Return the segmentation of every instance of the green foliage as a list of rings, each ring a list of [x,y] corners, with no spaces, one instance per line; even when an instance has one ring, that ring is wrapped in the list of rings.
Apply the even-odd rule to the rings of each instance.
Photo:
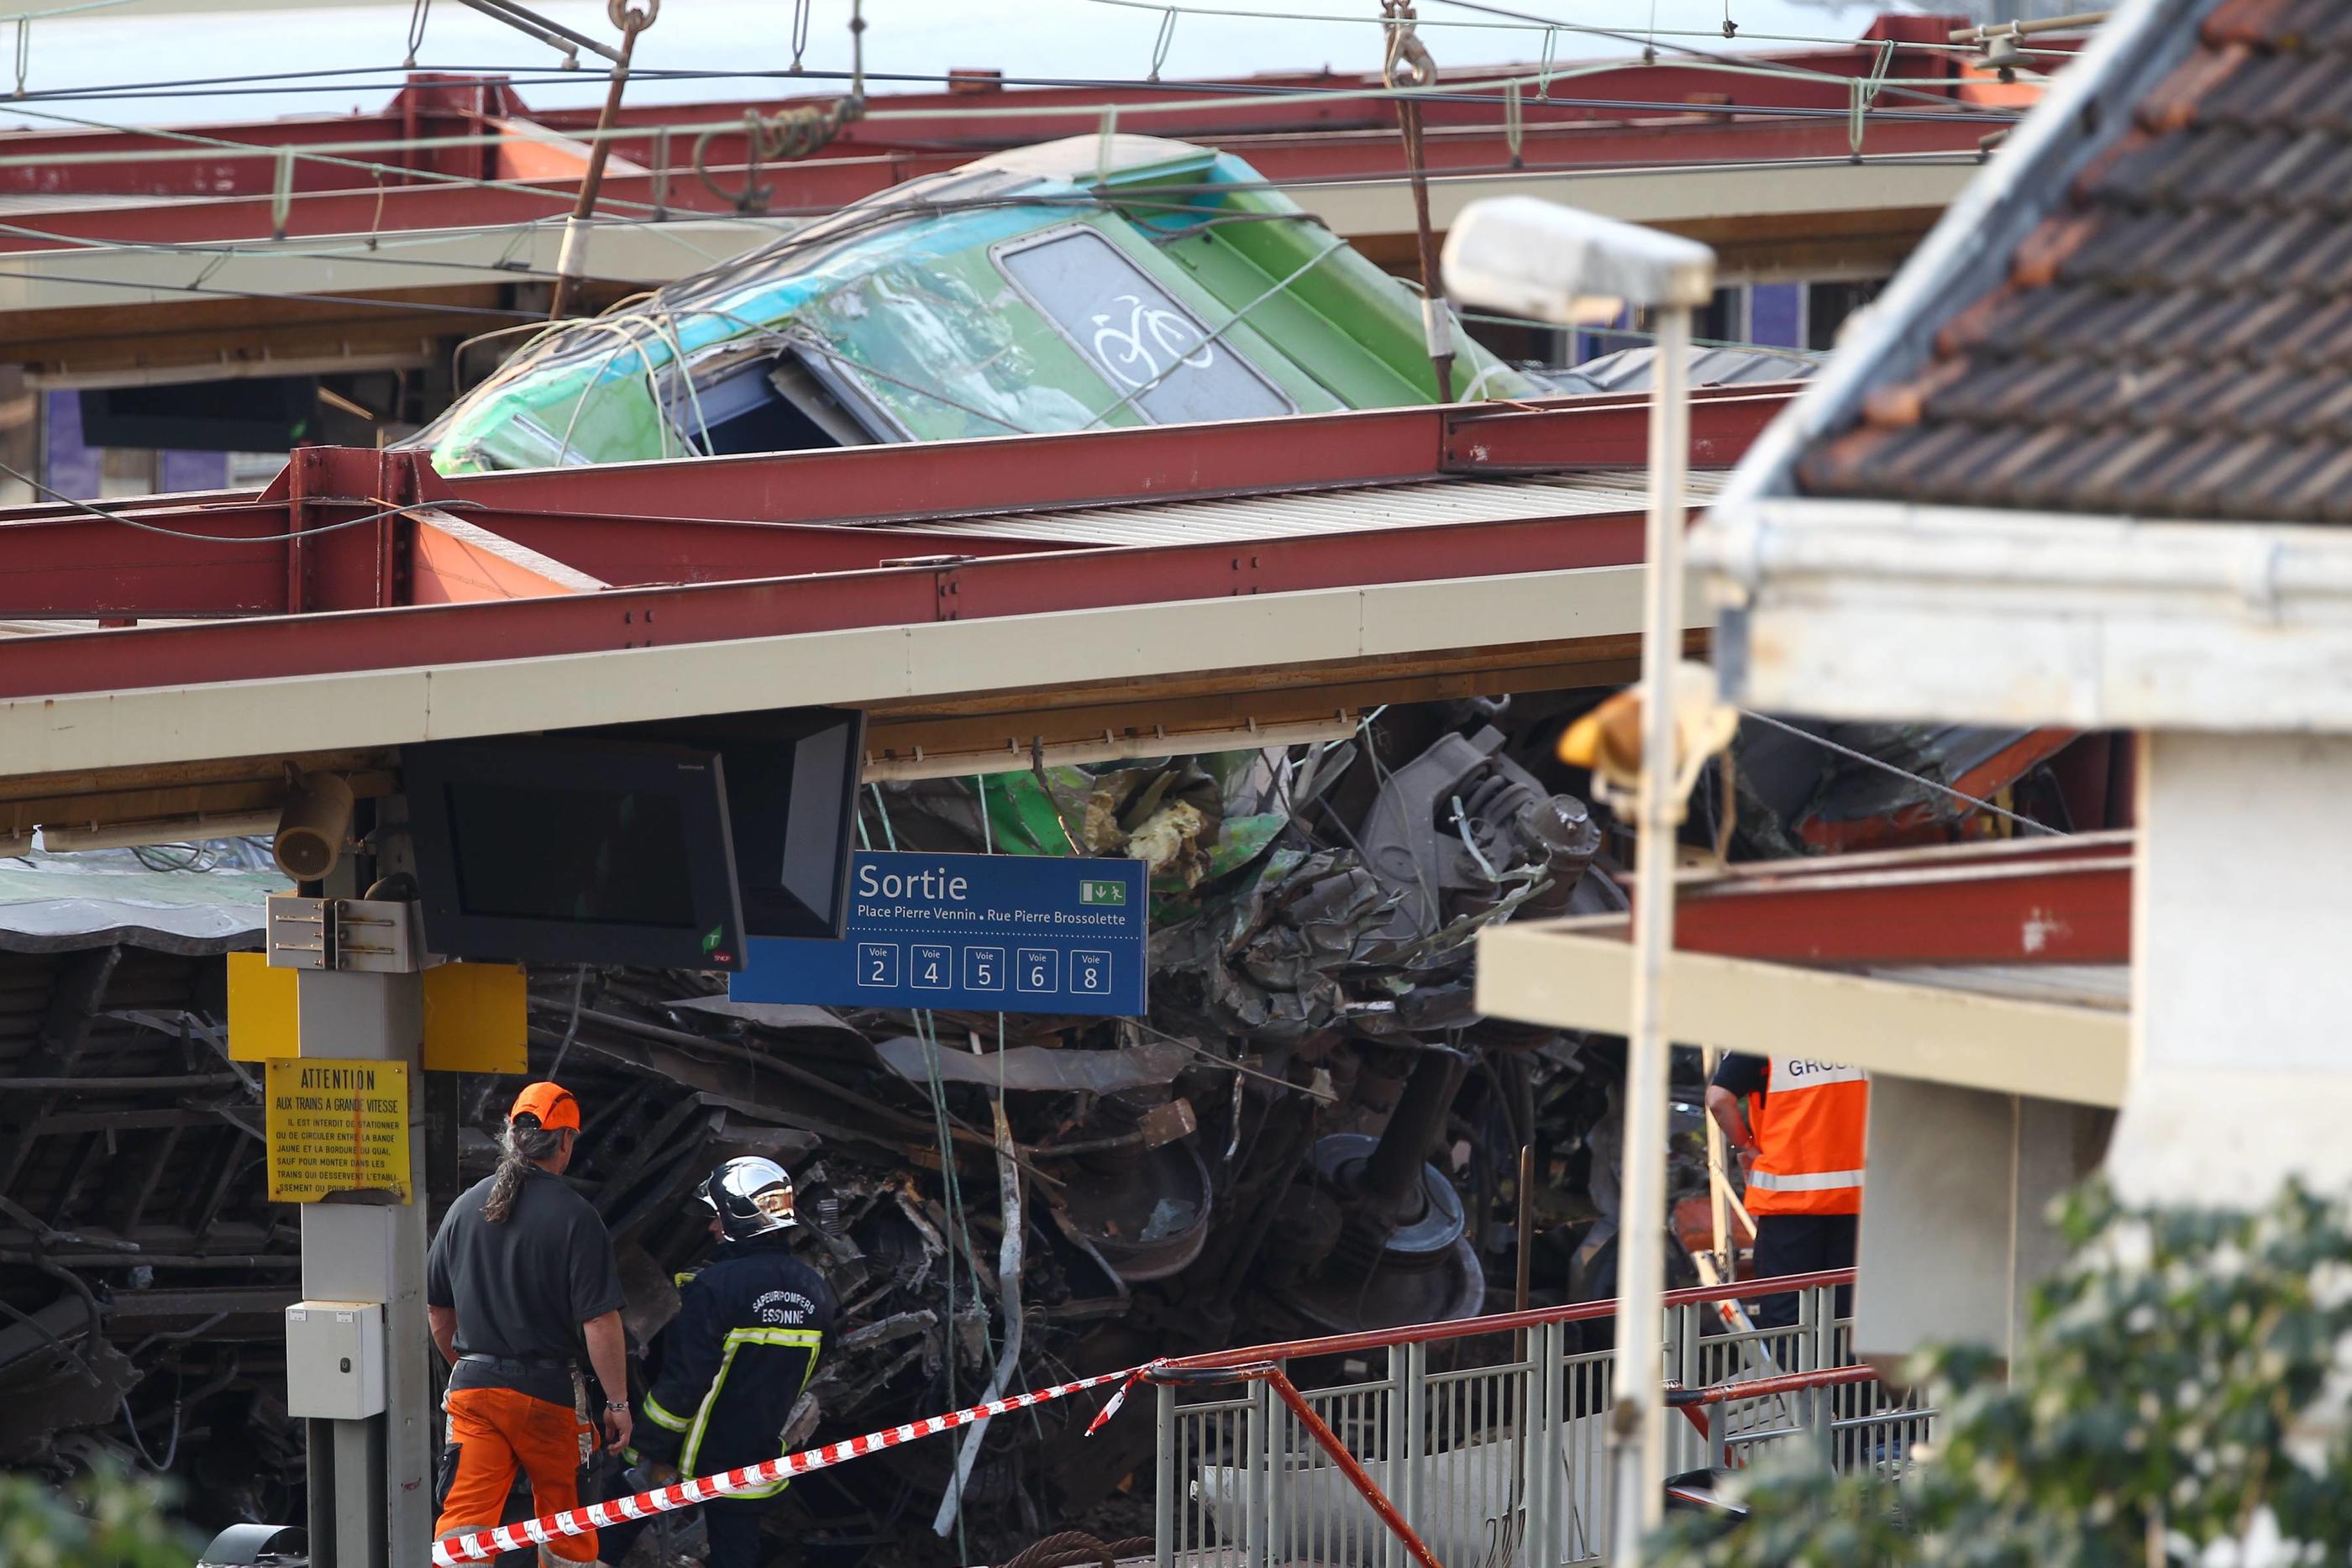
[[[167,1481],[100,1469],[60,1489],[40,1475],[0,1472],[0,1563],[9,1568],[188,1568],[203,1544],[186,1536],[173,1521],[169,1511],[177,1490]]]
[[[1931,1352],[1917,1368],[1947,1411],[1934,1448],[1895,1486],[1869,1478],[1760,1467],[1747,1487],[1750,1522],[1716,1542],[1685,1524],[1668,1527],[1656,1560],[1710,1568],[2149,1568],[2156,1564],[2252,1568],[2352,1562],[2352,1210],[2292,1189],[2260,1214],[2124,1210],[2096,1187],[2070,1199],[2063,1223],[2074,1253],[2070,1265],[2039,1290],[2013,1382],[1979,1348]]]

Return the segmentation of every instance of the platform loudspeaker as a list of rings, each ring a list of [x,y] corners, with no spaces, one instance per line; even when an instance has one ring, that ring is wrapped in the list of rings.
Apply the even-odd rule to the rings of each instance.
[[[349,834],[355,801],[350,783],[339,774],[304,774],[289,768],[289,788],[273,841],[274,859],[281,871],[299,883],[322,881],[335,868]]]

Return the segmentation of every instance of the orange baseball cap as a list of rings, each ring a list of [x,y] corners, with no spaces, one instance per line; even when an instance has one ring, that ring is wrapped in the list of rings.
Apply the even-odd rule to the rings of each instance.
[[[509,1114],[510,1120],[527,1113],[533,1115],[543,1128],[579,1130],[582,1125],[579,1105],[572,1092],[551,1080],[527,1084],[515,1100]]]

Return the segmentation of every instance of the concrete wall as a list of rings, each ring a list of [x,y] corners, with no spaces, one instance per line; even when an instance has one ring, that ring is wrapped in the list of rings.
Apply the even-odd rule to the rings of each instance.
[[[2009,1355],[2022,1327],[2027,1291],[2063,1260],[2063,1249],[2048,1217],[2053,1199],[2096,1169],[2106,1147],[2114,1113],[2088,1106],[1880,1075],[1872,1080],[1864,1204],[1860,1237],[1855,1333],[1857,1354],[1883,1364],[1897,1364],[1926,1344],[1974,1341]]]
[[[2352,1145],[2342,1123],[2352,1100],[2352,1061],[2343,1040],[2352,1011],[2352,953],[2347,953],[2347,910],[2352,907],[2352,737],[2157,731],[2145,736],[2137,808],[2141,831],[2134,910],[2133,1074],[2109,1171],[2125,1200],[2246,1208],[2263,1206],[2291,1176],[2321,1191],[2352,1188]]]

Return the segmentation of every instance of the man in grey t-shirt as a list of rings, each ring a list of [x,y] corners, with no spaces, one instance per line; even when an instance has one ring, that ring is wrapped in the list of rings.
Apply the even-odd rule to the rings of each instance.
[[[435,1343],[453,1368],[445,1406],[449,1427],[439,1478],[439,1540],[497,1525],[519,1469],[530,1478],[535,1511],[542,1515],[578,1506],[578,1472],[593,1452],[599,1434],[618,1448],[633,1435],[625,1377],[623,1291],[609,1236],[593,1208],[562,1180],[581,1126],[578,1102],[557,1083],[527,1084],[510,1112],[499,1170],[454,1201],[429,1250],[426,1306]],[[541,1550],[541,1562],[595,1562],[596,1536],[558,1536]],[[581,1366],[583,1353],[602,1389],[593,1392]]]

